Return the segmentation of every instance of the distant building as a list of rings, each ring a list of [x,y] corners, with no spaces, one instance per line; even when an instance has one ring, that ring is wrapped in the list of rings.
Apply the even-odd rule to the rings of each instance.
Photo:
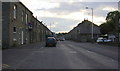
[[[92,37],[91,39],[92,36],[91,34],[92,32],[92,27],[91,29],[92,25],[92,22],[88,21],[89,20],[84,20],[83,22],[78,24],[78,26],[74,27],[67,35],[66,37],[72,40],[83,42],[87,42],[91,41]],[[100,29],[97,25],[93,24],[93,36],[95,41],[99,36],[100,32]]]

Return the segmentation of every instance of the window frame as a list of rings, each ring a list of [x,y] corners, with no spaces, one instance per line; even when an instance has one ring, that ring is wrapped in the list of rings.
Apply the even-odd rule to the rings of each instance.
[[[21,15],[21,19],[23,23],[24,21],[24,11],[22,11]]]
[[[28,16],[27,12],[25,16],[26,24],[28,24]]]
[[[17,33],[17,29],[15,25],[13,28],[13,33]]]
[[[17,5],[14,4],[13,9],[13,18],[16,19],[17,19]]]

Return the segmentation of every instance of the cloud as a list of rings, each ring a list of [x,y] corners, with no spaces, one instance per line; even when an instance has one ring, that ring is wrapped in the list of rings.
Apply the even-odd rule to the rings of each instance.
[[[34,12],[35,10],[48,9],[59,7],[59,3],[49,2],[51,1],[38,0],[32,0],[34,1],[30,0],[19,0],[22,2],[31,10]]]
[[[77,12],[65,13],[66,12],[58,13],[46,11],[40,11],[35,14],[41,17],[47,17],[60,18],[74,20],[79,20],[84,19],[86,15],[85,16],[84,11],[81,10],[81,12]],[[80,18],[80,16],[81,16],[81,17]]]
[[[38,1],[47,2],[67,2],[71,3],[76,2],[118,2],[120,0],[33,0],[36,1],[40,2]],[[27,1],[31,1],[29,0],[24,0]],[[10,0],[8,0],[8,1],[12,1]],[[3,0],[1,0],[3,1],[5,1]],[[5,0],[6,2],[7,0]],[[21,1],[23,0],[19,0]],[[15,0],[13,0],[13,1],[14,1]]]
[[[40,10],[39,13],[40,14],[36,14],[39,15],[41,17],[47,17],[56,18],[67,19],[72,20],[76,20],[79,21],[77,20],[81,21],[85,19],[83,18],[88,18],[88,20],[92,21],[91,18],[91,10],[82,9],[77,11],[78,10],[74,11],[72,9],[72,12],[67,11],[67,14],[66,11],[64,11],[64,8],[62,12],[61,11],[57,12],[52,12],[48,10],[47,12],[47,10],[43,11],[41,11],[43,13],[40,13]],[[94,12],[94,20],[95,18],[94,23],[98,25],[99,25],[103,22],[105,22],[105,17],[108,11],[104,11],[102,10],[103,6],[102,8],[101,5],[97,7],[100,9],[95,9]],[[89,16],[88,14],[89,12]]]
[[[82,2],[119,2],[119,0],[82,0]]]
[[[92,4],[91,2],[86,3],[86,5],[88,5],[89,8],[89,10],[87,10],[86,14],[88,14],[88,16],[91,16],[92,15],[92,10],[90,8],[93,8],[93,16],[94,16],[94,18],[101,18],[102,16],[101,23],[102,23],[102,21],[104,21],[107,15],[108,12],[117,10],[117,2],[93,2]],[[99,21],[98,23],[100,23]],[[108,9],[105,8],[108,8]],[[110,9],[108,10],[108,9]],[[103,10],[104,9],[104,10]],[[96,20],[95,20],[96,21]],[[97,22],[96,22],[97,23]],[[99,24],[98,25],[99,25]]]
[[[70,31],[73,27],[78,26],[76,25],[85,19],[83,18],[89,18],[87,19],[91,21],[92,12],[90,8],[93,8],[94,23],[98,25],[99,25],[104,22],[105,22],[105,18],[108,12],[115,10],[117,10],[117,4],[118,6],[117,2],[84,2],[86,0],[80,0],[83,1],[83,2],[81,2],[77,0],[67,0],[66,2],[66,0],[62,2],[62,0],[33,0],[35,1],[22,0],[27,7],[33,12],[34,16],[37,16],[39,20],[41,20],[47,24],[48,28],[50,28],[50,22],[51,24],[51,30],[56,31],[54,32],[66,31]],[[89,7],[89,9],[85,9],[85,7]],[[55,24],[56,23],[58,24]]]
[[[74,12],[79,11],[82,7],[82,3],[72,3],[72,4],[68,2],[60,2],[59,5],[60,6],[55,8],[49,9],[42,9],[42,10],[46,10],[50,12],[61,13],[61,12],[64,13]],[[41,10],[39,7],[38,11],[42,11]],[[39,10],[39,9],[40,9],[40,10]]]
[[[73,27],[74,25],[74,27],[77,26],[77,25],[79,21],[75,20],[77,21],[73,20],[65,19],[61,18],[57,18],[47,17],[41,17],[43,18],[40,17],[37,19],[42,20],[46,23],[47,27],[49,27],[50,30],[50,23],[51,25],[51,26],[55,26],[55,27],[51,27],[51,30],[56,32],[63,31],[67,31],[67,32],[71,30]]]
[[[61,3],[60,2],[59,7],[50,9],[41,9],[37,11],[39,12],[44,11],[46,11],[44,12],[49,11],[50,14],[51,12],[54,16],[54,14],[64,15],[75,12],[77,13],[78,12],[82,13],[83,11],[85,14],[89,14],[87,13],[91,14],[91,10],[90,9],[88,10],[84,8],[86,7],[93,8],[94,12],[94,16],[95,15],[103,16],[110,11],[117,10],[117,3],[115,2],[105,2],[107,3],[100,2],[102,3],[96,2],[91,2],[93,3],[89,2],[86,2],[88,3],[84,2],[80,3],[81,2],[72,3],[72,4],[68,2],[69,3],[63,3],[65,2]],[[105,7],[109,8],[110,9],[112,10],[105,10]]]
[[[106,17],[101,17],[97,16],[99,17],[96,16],[93,20],[94,23],[99,26],[100,25],[104,22],[106,21],[105,18]]]
[[[112,7],[106,7],[104,8],[103,9],[103,10],[108,11],[113,11],[118,10]]]

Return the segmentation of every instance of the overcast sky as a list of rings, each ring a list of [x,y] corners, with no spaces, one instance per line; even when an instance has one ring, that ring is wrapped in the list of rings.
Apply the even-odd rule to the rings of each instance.
[[[76,26],[86,18],[91,21],[92,19],[92,12],[91,8],[93,8],[93,17],[94,15],[93,22],[98,25],[99,25],[104,22],[105,22],[105,18],[108,12],[117,10],[118,8],[118,3],[116,3],[120,0],[110,0],[105,2],[105,0],[101,0],[101,2],[96,0],[89,0],[89,2],[84,0],[20,0],[24,5],[32,11],[34,16],[36,17],[37,15],[38,20],[43,21],[48,28],[54,32],[69,32],[72,28]],[[89,9],[85,9],[85,7],[89,7]],[[51,23],[51,27],[50,29],[50,25]]]

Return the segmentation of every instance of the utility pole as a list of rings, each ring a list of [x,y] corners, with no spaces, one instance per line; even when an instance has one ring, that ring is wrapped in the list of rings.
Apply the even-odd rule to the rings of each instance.
[[[51,29],[51,22],[50,24],[50,31]]]
[[[92,11],[92,23],[91,28],[92,26],[91,31],[92,29],[91,33],[91,37],[92,41],[94,37],[93,35],[94,31],[93,33],[93,8],[90,8]],[[86,7],[86,9],[90,9],[88,8],[90,7]]]

